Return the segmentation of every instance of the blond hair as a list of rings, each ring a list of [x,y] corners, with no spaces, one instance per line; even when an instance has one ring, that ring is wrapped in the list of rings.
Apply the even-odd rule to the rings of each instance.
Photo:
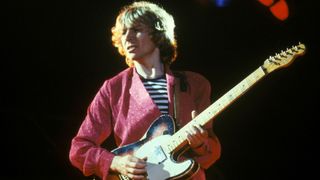
[[[144,1],[139,1],[131,4],[122,8],[117,16],[115,25],[111,28],[112,36],[112,40],[113,44],[118,50],[121,55],[125,55],[124,49],[121,42],[121,37],[124,29],[132,26],[138,23],[141,23],[147,26],[151,29],[151,33],[150,33],[152,41],[159,47],[161,60],[165,64],[170,64],[176,59],[177,53],[177,43],[175,37],[174,31],[175,25],[173,17],[161,7],[158,5],[150,2]],[[126,62],[128,66],[132,67],[133,63],[131,59],[126,58]]]

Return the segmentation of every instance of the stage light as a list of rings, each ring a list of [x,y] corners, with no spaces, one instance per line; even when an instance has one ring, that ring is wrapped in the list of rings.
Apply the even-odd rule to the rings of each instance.
[[[287,4],[285,0],[258,0],[260,3],[269,8],[269,9],[274,16],[278,19],[283,21],[287,19],[289,15],[289,9]]]
[[[228,4],[232,1],[230,0],[214,0],[216,6],[219,7],[226,7],[228,5],[230,5]]]

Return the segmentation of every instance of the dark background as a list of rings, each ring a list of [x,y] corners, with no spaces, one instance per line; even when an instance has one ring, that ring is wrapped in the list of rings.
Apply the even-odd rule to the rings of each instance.
[[[307,179],[313,176],[318,176],[318,141],[316,131],[318,118],[316,112],[319,99],[319,50],[317,45],[319,32],[315,25],[319,21],[318,8],[315,1],[307,0],[287,0],[291,16],[285,21],[277,20],[268,9],[255,0],[241,1],[231,0],[228,6],[219,9],[212,1],[201,0],[171,0],[160,2],[175,18],[179,52],[178,58],[172,68],[189,70],[201,73],[209,79],[213,87],[212,101],[216,100],[264,62],[264,60],[278,52],[301,42],[307,46],[306,54],[298,59],[289,67],[272,73],[260,82],[217,117],[214,128],[222,143],[222,156],[207,172],[210,179],[240,180],[299,179]],[[71,139],[76,133],[85,115],[87,107],[103,81],[127,67],[112,45],[110,30],[120,7],[132,1],[83,0],[61,1],[6,1],[1,7],[1,77],[0,111],[1,115],[1,178],[20,179],[86,179],[78,170],[71,166],[68,157]]]

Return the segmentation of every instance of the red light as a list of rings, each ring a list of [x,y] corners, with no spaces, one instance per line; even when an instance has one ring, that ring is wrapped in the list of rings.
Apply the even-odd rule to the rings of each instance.
[[[274,16],[283,21],[284,20],[288,18],[289,14],[289,10],[286,2],[284,1],[286,0],[281,0],[279,1],[272,6],[270,8],[271,11]]]
[[[266,6],[268,6],[272,5],[274,1],[272,0],[258,0],[259,2]]]
[[[289,15],[289,9],[287,4],[285,0],[279,0],[276,2],[273,1],[275,0],[258,0],[260,3],[268,7],[273,15],[278,19],[283,21],[287,19]]]

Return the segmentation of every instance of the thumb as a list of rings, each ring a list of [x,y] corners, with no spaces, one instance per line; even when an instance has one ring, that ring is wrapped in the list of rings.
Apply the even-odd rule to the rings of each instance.
[[[198,114],[194,109],[191,113],[191,116],[193,120]]]

